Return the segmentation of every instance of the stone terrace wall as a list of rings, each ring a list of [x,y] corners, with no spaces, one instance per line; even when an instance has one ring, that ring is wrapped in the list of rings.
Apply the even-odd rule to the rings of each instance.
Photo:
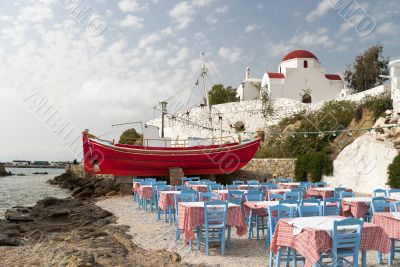
[[[294,177],[295,161],[297,159],[291,158],[267,158],[263,159],[253,159],[240,171],[244,174],[248,173],[249,179],[256,178],[263,180],[267,178],[280,177]]]
[[[73,164],[66,166],[66,173],[68,173],[74,176],[84,178],[90,178],[90,177],[102,179],[102,178],[113,179],[114,179],[114,176],[112,175],[100,174],[92,174],[86,173],[85,174],[83,165],[79,164],[80,165],[71,165]]]

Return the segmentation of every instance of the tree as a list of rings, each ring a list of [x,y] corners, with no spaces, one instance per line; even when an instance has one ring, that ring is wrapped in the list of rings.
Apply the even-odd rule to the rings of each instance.
[[[141,145],[142,143],[142,135],[138,133],[137,132],[134,128],[132,128],[124,131],[121,135],[119,140],[119,144],[137,145]]]
[[[364,91],[370,89],[383,83],[386,79],[379,76],[380,75],[389,75],[389,71],[388,66],[389,59],[383,56],[383,45],[376,45],[371,47],[361,54],[356,56],[353,63],[347,67],[344,73],[344,79],[346,82],[348,87],[358,92]]]
[[[232,88],[231,86],[227,86],[226,88],[221,84],[217,84],[212,87],[212,89],[208,93],[209,100],[211,105],[221,104],[224,103],[235,102],[239,100],[239,99],[236,95],[236,89]]]

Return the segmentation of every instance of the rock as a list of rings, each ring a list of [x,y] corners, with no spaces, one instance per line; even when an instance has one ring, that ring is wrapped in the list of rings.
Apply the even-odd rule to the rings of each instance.
[[[63,209],[63,210],[56,211],[54,212],[49,214],[48,217],[54,218],[58,218],[67,216],[71,214],[71,211],[67,209]]]
[[[79,198],[88,198],[92,197],[93,193],[93,189],[89,188],[84,188],[82,191],[72,196]]]
[[[0,164],[0,177],[5,176],[11,176],[12,174],[11,172],[7,172],[5,169],[4,165],[1,163]]]
[[[394,112],[391,110],[386,110],[385,113],[386,115],[390,115]]]
[[[119,195],[118,194],[116,191],[112,191],[106,194],[107,197]]]
[[[20,243],[19,239],[7,235],[2,233],[0,233],[0,246],[18,246]]]
[[[397,124],[398,118],[391,118],[387,124]]]
[[[31,174],[38,175],[45,175],[49,173],[47,172],[34,172]]]

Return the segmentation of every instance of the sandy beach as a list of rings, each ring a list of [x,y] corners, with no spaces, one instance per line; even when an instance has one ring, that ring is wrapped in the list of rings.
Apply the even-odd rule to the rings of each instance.
[[[175,243],[175,228],[174,224],[170,225],[161,221],[157,223],[156,214],[137,209],[137,205],[133,201],[131,196],[119,196],[100,200],[96,203],[98,206],[113,213],[117,218],[116,224],[121,225],[128,225],[130,228],[128,232],[132,237],[133,243],[145,249],[154,250],[162,249],[179,253],[181,255],[183,263],[196,264],[212,266],[268,266],[269,249],[265,247],[264,239],[256,240],[248,240],[246,236],[239,237],[232,230],[232,246],[226,250],[226,256],[220,256],[220,246],[210,248],[210,256],[206,256],[204,251],[197,251],[197,247],[194,244],[192,251],[189,251],[189,246],[183,244],[182,239]],[[385,266],[388,257],[384,256],[384,265],[378,265],[375,252],[367,252],[368,266]],[[400,261],[396,260],[394,264],[399,267]]]

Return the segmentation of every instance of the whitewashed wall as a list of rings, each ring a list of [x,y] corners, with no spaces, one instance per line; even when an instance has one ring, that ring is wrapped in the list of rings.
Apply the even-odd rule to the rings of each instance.
[[[290,116],[303,110],[307,112],[318,110],[325,102],[320,102],[309,104],[304,104],[291,99],[282,98],[272,99],[274,113],[265,117],[263,116],[261,100],[250,100],[217,105],[213,106],[212,114],[213,128],[219,129],[212,134],[217,137],[221,136],[220,128],[222,122],[222,129],[228,132],[222,132],[222,136],[232,136],[237,139],[237,133],[229,126],[238,121],[243,121],[245,124],[246,131],[253,132],[259,130],[263,130],[268,126],[276,125],[284,118]],[[191,124],[203,125],[209,127],[208,112],[207,107],[197,107],[190,110],[189,116],[185,113],[175,113],[176,119],[172,120],[166,117],[165,124],[165,136],[171,137],[172,141],[185,139],[188,137],[193,137],[212,138],[211,131],[202,128]],[[372,89],[345,97],[340,98],[337,100],[349,100],[358,102],[368,95],[378,95],[386,90],[390,90],[390,86],[383,85]],[[147,124],[161,127],[161,117],[154,120],[150,120]],[[222,121],[218,120],[219,114],[223,117]]]

